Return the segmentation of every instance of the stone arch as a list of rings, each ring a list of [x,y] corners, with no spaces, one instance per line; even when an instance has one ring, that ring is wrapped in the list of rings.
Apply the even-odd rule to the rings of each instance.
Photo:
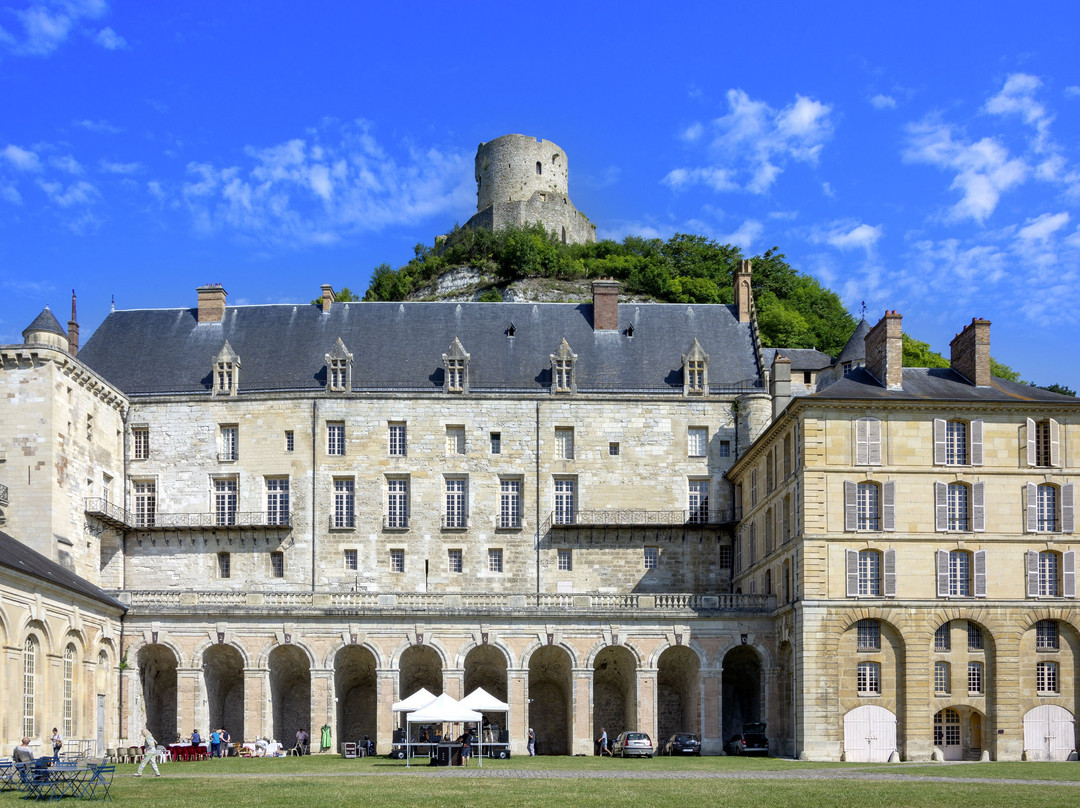
[[[462,665],[464,673],[464,695],[468,695],[479,686],[486,691],[504,702],[508,701],[508,681],[509,655],[497,645],[481,644],[473,646],[465,655]]]
[[[605,647],[593,657],[592,662],[592,704],[593,735],[598,738],[601,728],[606,729],[611,740],[621,732],[636,729],[638,724],[637,674],[638,664],[637,656],[625,645],[614,645]]]
[[[199,660],[203,659],[208,649],[223,645],[231,647],[239,654],[243,667],[247,668],[251,667],[250,652],[242,643],[232,640],[227,640],[222,643],[206,638],[196,645],[192,653],[192,660],[195,666],[199,665]]]
[[[347,642],[343,640],[339,640],[328,647],[322,663],[323,669],[333,669],[335,665],[335,660],[337,656],[343,649],[352,647],[364,649],[371,653],[376,662],[377,667],[382,668],[390,667],[390,664],[385,660],[383,652],[378,646],[367,640],[355,643]]]
[[[584,667],[594,667],[598,656],[609,648],[624,648],[631,656],[635,665],[639,667],[643,666],[645,662],[645,658],[639,649],[631,642],[623,642],[613,644],[601,639],[594,643],[585,656],[584,663]]]
[[[9,643],[9,637],[11,634],[11,622],[6,610],[1,604],[0,607],[0,644],[7,646]]]
[[[579,667],[580,663],[576,649],[560,640],[551,644],[546,644],[537,639],[530,643],[523,652],[521,664],[522,668],[531,666],[531,661],[532,655],[545,648],[557,647],[567,654],[572,668]]]
[[[308,649],[300,645],[290,643],[279,645],[268,653],[269,678],[272,714],[273,737],[283,742],[291,741],[299,730],[311,731],[311,679],[312,657]]]
[[[733,646],[723,657],[721,680],[722,696],[722,737],[727,738],[741,730],[746,723],[761,722],[764,713],[762,699],[762,673],[764,668],[762,656],[756,647],[748,644]]]
[[[989,739],[986,735],[986,713],[975,707],[953,703],[937,711],[933,718],[934,747],[940,749],[945,760],[979,759],[983,749],[987,747]]]
[[[444,656],[432,645],[413,645],[405,649],[398,658],[399,686],[399,696],[403,699],[424,687],[435,696],[441,695],[443,691]]]
[[[742,643],[740,640],[736,639],[721,647],[716,656],[713,667],[719,669],[723,667],[724,661],[730,652],[739,648],[751,648],[759,658],[763,669],[766,670],[772,667],[774,663],[770,650],[753,639],[748,638],[747,643]]]
[[[425,638],[424,643],[417,643],[408,639],[399,644],[390,654],[390,663],[388,667],[400,669],[402,656],[408,652],[411,648],[418,647],[428,648],[438,654],[440,666],[445,669],[449,666],[451,656],[441,642],[430,638]]]
[[[258,654],[255,667],[264,669],[269,667],[271,657],[276,650],[280,648],[295,648],[306,657],[309,669],[316,667],[316,658],[314,654],[306,644],[301,642],[296,642],[282,643],[275,639],[265,644]]]
[[[701,659],[693,649],[682,645],[670,645],[660,655],[657,661],[657,743],[679,732],[689,732],[701,736]]]
[[[244,672],[245,662],[243,651],[231,643],[206,644],[202,652],[203,684],[208,706],[209,731],[225,727],[231,736],[241,741],[245,736]]]
[[[494,638],[487,643],[480,642],[475,640],[470,643],[464,645],[460,648],[454,661],[455,667],[460,669],[464,667],[466,657],[475,649],[479,647],[490,647],[496,649],[504,656],[507,669],[516,668],[514,653],[511,648],[501,641]]]
[[[536,738],[536,751],[540,754],[570,754],[573,748],[573,657],[565,647],[553,644],[538,647],[528,655],[528,690],[529,724],[534,730]]]
[[[343,644],[335,653],[332,666],[334,671],[335,697],[337,709],[337,735],[343,741],[358,741],[365,735],[372,739],[378,738],[377,707],[379,658],[367,644]]]
[[[842,710],[849,710],[861,705],[864,699],[872,697],[877,705],[896,715],[900,714],[904,696],[905,682],[904,672],[907,648],[902,629],[886,617],[892,617],[891,610],[857,609],[842,621],[845,628],[831,648],[839,660],[844,660],[839,669],[839,688]],[[858,691],[858,679],[861,663],[876,667],[879,688],[873,696]],[[860,625],[865,620],[877,625],[876,647],[860,645]]]
[[[61,650],[69,644],[74,645],[77,653],[80,658],[84,658],[89,644],[88,640],[85,634],[82,630],[69,626],[65,632],[63,638],[60,640]]]
[[[1077,747],[1075,714],[1060,705],[1042,704],[1026,712],[1023,717],[1024,737],[1024,760],[1067,760]]]
[[[141,638],[133,641],[128,645],[124,654],[130,658],[136,658],[145,648],[159,646],[169,650],[175,659],[177,667],[184,667],[184,663],[185,657],[182,648],[168,637],[160,637],[156,643],[147,641]],[[156,735],[155,739],[160,740]]]
[[[163,643],[141,645],[135,655],[135,662],[142,699],[145,725],[159,742],[164,744],[172,742],[178,737],[177,718],[177,670],[181,658],[172,647]]]
[[[31,634],[35,635],[37,641],[43,653],[47,655],[55,655],[56,651],[54,647],[55,641],[55,636],[46,622],[29,616],[23,623],[20,634],[25,642],[25,637]]]

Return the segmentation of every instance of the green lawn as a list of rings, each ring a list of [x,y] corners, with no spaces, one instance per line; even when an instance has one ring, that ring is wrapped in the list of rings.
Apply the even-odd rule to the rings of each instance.
[[[658,806],[685,808],[761,808],[764,803],[791,808],[823,808],[867,804],[875,806],[936,806],[952,804],[1009,808],[1071,805],[1080,801],[1080,787],[1065,785],[1063,781],[1080,781],[1080,766],[1075,763],[996,763],[959,765],[806,763],[788,760],[719,757],[627,760],[590,757],[520,757],[505,761],[485,760],[483,768],[488,775],[501,772],[506,776],[481,776],[474,763],[469,771],[440,769],[377,758],[347,761],[330,755],[301,758],[245,759],[162,765],[163,777],[155,778],[149,768],[136,780],[133,765],[119,765],[113,787],[114,801],[143,808],[248,808],[305,808],[309,806],[409,806],[413,808],[514,808],[520,806],[616,808]],[[0,806],[22,804],[19,792],[0,793]],[[991,783],[950,782],[949,778],[986,778]],[[896,776],[896,780],[867,779],[882,774]],[[1025,780],[1023,784],[1002,783],[1003,778]],[[635,773],[646,777],[618,777],[619,773]]]

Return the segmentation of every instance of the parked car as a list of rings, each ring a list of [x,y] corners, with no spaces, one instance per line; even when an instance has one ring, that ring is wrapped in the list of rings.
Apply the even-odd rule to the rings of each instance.
[[[641,732],[622,732],[617,737],[612,748],[612,755],[622,757],[632,756],[653,757],[653,745],[648,734]]]
[[[701,752],[701,746],[700,741],[697,735],[688,733],[676,733],[669,738],[658,751],[658,754],[669,755],[691,755],[700,756]]]
[[[725,746],[725,751],[730,755],[769,755],[769,744],[765,731],[766,723],[748,723],[743,725],[743,729],[729,740]]]

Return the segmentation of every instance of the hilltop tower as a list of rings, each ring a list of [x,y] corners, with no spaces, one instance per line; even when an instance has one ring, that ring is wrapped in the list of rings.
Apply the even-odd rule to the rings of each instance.
[[[596,242],[595,226],[569,201],[567,156],[564,150],[550,141],[517,134],[509,134],[478,145],[475,161],[475,173],[477,184],[477,212],[465,225],[470,228],[483,227],[490,229],[540,222],[563,243]]]

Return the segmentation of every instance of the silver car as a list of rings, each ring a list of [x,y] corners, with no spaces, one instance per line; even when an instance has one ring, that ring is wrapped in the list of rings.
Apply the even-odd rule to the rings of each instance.
[[[623,732],[618,735],[612,748],[612,755],[625,758],[629,756],[652,757],[653,753],[653,745],[648,734],[641,732]]]

